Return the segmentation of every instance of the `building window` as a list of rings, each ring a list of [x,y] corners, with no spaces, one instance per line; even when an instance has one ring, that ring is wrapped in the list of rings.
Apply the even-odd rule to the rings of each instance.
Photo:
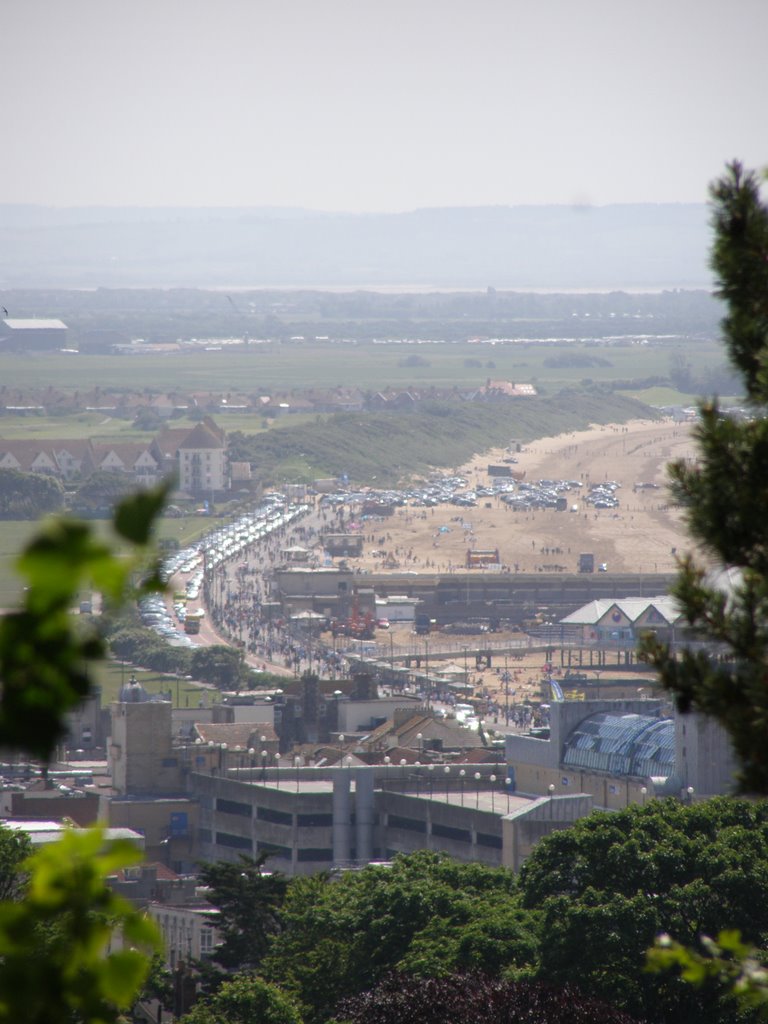
[[[293,822],[292,814],[265,807],[257,807],[257,819],[273,823],[292,826]]]
[[[333,816],[329,813],[306,813],[297,815],[297,827],[331,827],[333,823]]]
[[[273,857],[291,860],[291,848],[267,842],[258,841],[257,848],[259,852],[268,854]]]
[[[252,851],[253,846],[252,841],[248,838],[227,833],[221,832],[216,832],[216,845],[237,849]]]
[[[424,834],[426,833],[426,822],[415,819],[412,819],[395,815],[389,814],[387,821],[388,827],[395,828],[417,832]]]
[[[433,822],[431,831],[432,835],[467,843],[471,843],[471,834],[469,830],[448,826]]]
[[[501,836],[486,834],[478,832],[477,835],[477,844],[483,846],[495,849],[502,849],[503,844]]]
[[[301,862],[331,862],[333,859],[333,852],[331,849],[309,848],[298,849],[297,856],[297,860]]]
[[[252,809],[250,805],[240,802],[229,800],[222,798],[216,798],[216,811],[250,818],[252,815]]]

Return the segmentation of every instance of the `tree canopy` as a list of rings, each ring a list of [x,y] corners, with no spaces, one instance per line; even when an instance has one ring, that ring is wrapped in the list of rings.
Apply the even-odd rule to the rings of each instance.
[[[25,473],[10,469],[0,469],[0,519],[36,519],[61,509],[64,501],[64,491],[59,481],[53,477],[37,473]]]
[[[188,1014],[182,1018],[182,1024],[302,1024],[300,1013],[287,995],[278,988],[255,976],[241,975],[222,984],[215,994],[199,1000]]]
[[[343,1002],[337,1012],[337,1021],[344,1024],[640,1024],[624,1011],[581,994],[577,989],[567,986],[558,989],[538,983],[509,981],[480,975],[454,975],[436,978],[406,978],[398,974],[390,974],[369,992]]]
[[[768,805],[730,798],[718,798],[688,807],[670,799],[613,813],[594,813],[571,828],[548,837],[537,846],[520,871],[520,888],[524,906],[538,907],[543,915],[538,977],[554,984],[576,984],[585,992],[657,1021],[676,1022],[707,1020],[708,1024],[732,1019],[733,1007],[720,1000],[721,989],[714,981],[701,991],[695,991],[674,976],[654,977],[643,971],[645,951],[659,933],[668,932],[685,942],[694,942],[701,933],[716,934],[727,924],[739,928],[748,940],[760,945],[768,941]]]
[[[695,462],[678,461],[670,466],[672,498],[684,508],[689,531],[706,558],[683,557],[674,593],[693,632],[717,646],[717,656],[709,650],[670,651],[668,646],[649,639],[644,642],[643,656],[659,670],[662,683],[673,694],[681,711],[695,709],[715,717],[730,734],[740,763],[740,785],[745,792],[768,794],[768,685],[768,420],[764,414],[768,398],[768,207],[761,197],[758,176],[734,162],[711,188],[714,235],[711,263],[727,310],[722,325],[729,358],[741,377],[752,415],[744,420],[724,414],[715,397],[702,403],[695,436],[700,454]],[[728,570],[718,578],[709,569]]]
[[[132,1004],[149,968],[146,952],[159,946],[155,925],[111,891],[107,879],[119,869],[139,860],[137,848],[130,842],[107,842],[100,828],[79,833],[69,829],[59,842],[44,846],[18,865],[28,848],[24,840],[0,834],[0,1021],[34,1024],[111,1024]],[[124,599],[133,572],[143,570],[146,590],[162,586],[156,574],[147,571],[146,552],[154,517],[165,500],[164,490],[136,495],[115,509],[115,532],[133,549],[120,558],[83,523],[61,519],[46,525],[20,555],[16,565],[27,581],[21,608],[0,617],[0,742],[5,748],[47,761],[66,726],[66,715],[90,692],[93,663],[104,655],[104,641],[97,631],[69,613],[81,589],[98,589],[109,602]],[[122,937],[122,948],[110,948],[118,932]],[[17,864],[22,872],[12,877]]]
[[[209,900],[221,913],[216,925],[223,934],[223,941],[214,952],[213,957],[224,969],[239,971],[252,970],[258,966],[268,950],[270,939],[281,930],[280,910],[288,887],[288,879],[280,873],[270,873],[263,870],[264,858],[257,860],[243,856],[235,863],[220,862],[204,865],[199,873],[201,882],[210,888]]]
[[[455,862],[444,856],[425,851],[396,859],[391,867],[372,866],[332,881],[322,876],[297,878],[291,881],[281,913],[284,930],[276,937],[262,966],[264,975],[294,993],[304,1007],[307,1021],[324,1021],[341,998],[367,990],[393,968],[410,973],[447,974],[453,970],[480,966],[489,971],[528,965],[536,958],[536,912],[522,910],[514,893],[514,877],[505,870]]]
[[[6,827],[0,827],[0,901],[14,901],[20,898],[26,888],[26,880],[24,872],[20,869],[23,862],[31,853],[31,843],[26,833],[13,830]]]

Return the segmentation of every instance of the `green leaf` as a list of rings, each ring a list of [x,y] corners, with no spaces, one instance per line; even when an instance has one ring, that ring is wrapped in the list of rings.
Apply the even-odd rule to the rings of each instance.
[[[153,523],[165,503],[172,488],[172,483],[168,481],[152,489],[139,491],[119,503],[115,510],[114,521],[115,530],[119,535],[136,544],[145,545],[149,542]]]

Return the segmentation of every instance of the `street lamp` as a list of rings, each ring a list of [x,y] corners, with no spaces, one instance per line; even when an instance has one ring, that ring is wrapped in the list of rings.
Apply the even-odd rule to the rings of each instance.
[[[430,704],[430,689],[431,691],[429,672],[429,642],[425,640],[425,667],[426,689],[426,707],[429,708]]]
[[[389,767],[391,763],[391,759],[389,755],[384,755],[383,761],[385,768],[384,778],[385,780],[384,785],[385,791],[388,787]]]
[[[444,771],[446,786],[446,803],[448,802],[449,792],[449,778],[451,770],[449,765],[445,765],[443,771]]]
[[[334,700],[335,706],[335,728],[338,728],[339,722],[339,699],[343,696],[343,692],[339,689],[335,689],[333,693]],[[334,638],[334,645],[335,643],[335,636]],[[334,659],[334,666],[335,664],[335,657]],[[335,656],[335,649],[334,654]]]
[[[423,733],[419,732],[416,737],[418,745],[419,755],[421,757],[423,753]]]
[[[464,769],[461,769],[459,772],[460,783],[461,789],[461,806],[464,807],[464,781],[466,773]]]
[[[492,812],[496,811],[495,810],[495,785],[497,778],[495,774],[491,774],[489,778],[491,785],[491,792]]]
[[[504,783],[506,791],[507,799],[507,813],[509,813],[510,799],[510,794],[512,783],[512,779],[509,777],[505,777]]]
[[[641,805],[645,807],[646,798],[648,790],[646,786],[642,786],[640,790],[641,795],[642,799]]]
[[[505,723],[508,727],[509,721],[509,689],[510,675],[508,669],[508,656],[505,652],[504,661],[504,672],[502,678],[505,688]]]
[[[554,784],[549,784],[548,789],[549,799],[550,821],[553,817],[553,796],[555,789]]]
[[[479,797],[480,787],[481,773],[477,771],[474,776],[476,784],[476,809],[479,808]]]
[[[299,789],[300,771],[299,772],[300,763],[300,759],[297,755],[294,759],[294,764],[296,771],[296,790],[298,793]]]

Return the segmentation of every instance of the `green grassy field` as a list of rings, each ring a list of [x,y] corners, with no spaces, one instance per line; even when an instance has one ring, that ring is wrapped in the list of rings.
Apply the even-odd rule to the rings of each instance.
[[[382,387],[480,385],[489,377],[536,382],[554,388],[588,379],[599,381],[627,380],[669,374],[670,360],[678,354],[695,363],[697,374],[724,361],[722,346],[714,341],[698,341],[694,350],[689,342],[669,341],[645,344],[600,345],[577,342],[560,343],[536,342],[499,345],[465,343],[404,345],[342,345],[314,344],[261,346],[252,352],[207,352],[158,356],[65,356],[54,352],[38,358],[8,353],[0,355],[0,377],[8,388],[38,388],[48,386],[79,392],[99,386],[104,389],[166,391],[170,389],[257,393],[313,387],[326,388],[341,384],[376,390]],[[77,429],[93,430],[94,424],[81,419]],[[408,365],[410,357],[418,356],[426,365]]]
[[[135,673],[137,679],[150,694],[170,694],[174,707],[187,708],[200,707],[200,700],[204,701],[207,706],[220,700],[220,694],[215,688],[194,686],[186,679],[168,675],[164,675],[132,667],[126,663],[107,661],[98,665],[95,672],[96,681],[102,691],[102,705],[106,706],[111,702],[117,700],[121,686],[130,679],[131,674]]]
[[[212,528],[212,520],[204,516],[185,516],[176,519],[170,518],[163,518],[157,523],[155,531],[158,540],[171,538],[179,541],[180,547],[185,547],[200,539],[204,534]]]
[[[29,521],[0,521],[0,609],[6,609],[15,605],[18,601],[22,586],[22,581],[15,573],[13,569],[13,562],[34,532],[37,524]]]
[[[657,407],[666,406],[692,406],[696,404],[698,396],[677,391],[671,387],[658,387],[626,391],[625,394],[649,405]]]
[[[39,526],[38,523],[27,521],[0,520],[0,609],[12,607],[18,602],[23,582],[15,572],[13,563],[27,542]],[[199,516],[189,516],[177,519],[165,518],[159,521],[156,528],[157,539],[172,538],[179,542],[180,547],[185,547],[198,539],[212,527],[212,520]],[[93,525],[98,533],[114,538],[106,520],[94,520]]]
[[[34,414],[16,415],[5,415],[0,418],[0,437],[7,439],[45,439],[49,438],[78,439],[91,438],[95,441],[118,441],[143,440],[152,436],[150,432],[134,430],[129,421],[107,417],[100,413],[80,413],[75,415],[61,416],[46,416]]]

